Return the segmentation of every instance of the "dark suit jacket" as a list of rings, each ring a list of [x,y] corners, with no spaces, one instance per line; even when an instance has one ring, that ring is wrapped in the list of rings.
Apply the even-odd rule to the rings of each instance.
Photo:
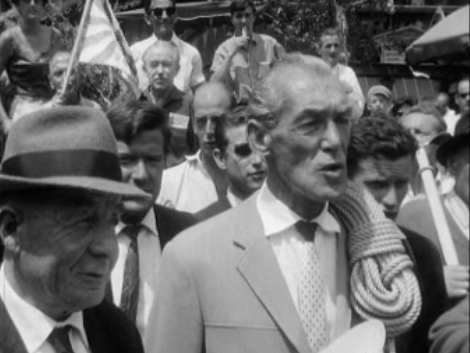
[[[84,326],[90,347],[92,353],[142,353],[144,352],[140,336],[136,328],[119,309],[104,301],[104,302],[97,306],[83,311],[84,319]],[[26,349],[18,332],[8,313],[2,300],[0,298],[0,353],[27,353]]]
[[[226,197],[224,197],[219,199],[205,208],[193,214],[196,219],[200,222],[208,219],[225,211],[230,209],[232,207],[229,201]]]
[[[411,330],[401,336],[397,340],[397,353],[428,353],[430,346],[428,335],[430,328],[440,315],[447,310],[450,306],[446,291],[443,271],[443,267],[438,249],[430,240],[423,236],[405,228],[400,228],[407,238],[405,245],[415,265],[415,271],[420,287],[422,298],[422,305],[421,314]]]
[[[197,221],[195,217],[189,213],[179,211],[172,209],[159,205],[155,205],[154,208],[156,218],[157,228],[159,234],[160,242],[162,249],[163,250],[167,243],[172,239],[179,233],[197,223]]]

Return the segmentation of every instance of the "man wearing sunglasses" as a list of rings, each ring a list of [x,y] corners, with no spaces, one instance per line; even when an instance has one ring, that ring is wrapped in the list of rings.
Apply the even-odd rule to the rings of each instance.
[[[153,28],[153,34],[148,38],[132,45],[131,50],[138,70],[139,86],[143,92],[149,85],[147,76],[143,70],[143,55],[149,47],[159,41],[171,41],[178,47],[180,54],[180,69],[175,78],[175,84],[177,88],[184,92],[194,89],[206,80],[202,71],[202,60],[199,51],[193,46],[177,37],[173,31],[177,18],[176,4],[174,0],[144,0],[144,7],[145,13],[144,18],[147,24]]]
[[[215,53],[211,70],[213,74],[211,80],[224,82],[229,85],[237,95],[238,102],[248,102],[253,90],[261,79],[266,75],[273,64],[284,56],[285,52],[284,48],[273,38],[267,35],[254,33],[253,29],[256,16],[256,10],[253,1],[249,0],[233,0],[230,6],[231,20],[234,27],[234,36],[222,43]]]
[[[234,108],[223,118],[216,122],[214,135],[216,147],[214,150],[214,159],[219,168],[226,171],[229,185],[226,197],[222,197],[216,202],[195,214],[196,218],[201,221],[207,219],[233,207],[237,206],[245,200],[261,187],[267,175],[267,164],[265,158],[259,153],[252,150],[248,144],[246,128],[250,115],[246,106],[239,106]]]
[[[457,123],[462,116],[469,111],[470,95],[470,81],[468,76],[460,79],[456,86],[455,101],[459,109],[458,108],[459,113],[454,120],[453,125],[447,128],[451,134],[454,134],[455,127]]]

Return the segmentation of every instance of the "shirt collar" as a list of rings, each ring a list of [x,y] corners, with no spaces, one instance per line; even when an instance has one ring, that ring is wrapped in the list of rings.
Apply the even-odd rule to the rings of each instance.
[[[156,227],[156,220],[155,213],[153,207],[152,207],[140,223],[140,225],[144,227],[148,230],[149,230],[152,235],[158,236],[158,231]],[[119,234],[128,224],[124,223],[120,221],[116,227],[115,228],[116,234]]]
[[[257,203],[257,207],[260,214],[263,226],[264,226],[265,234],[268,237],[283,231],[292,226],[303,218],[301,217],[291,210],[272,193],[266,183],[264,183],[258,196]],[[316,222],[325,232],[340,233],[341,229],[338,221],[328,212],[329,203],[327,202],[321,213],[314,219],[309,222]]]
[[[10,285],[5,275],[4,265],[0,266],[0,295],[16,328],[20,335],[25,345],[28,352],[36,352],[45,342],[55,327],[62,327],[68,325],[73,326],[79,333],[83,342],[87,348],[89,347],[83,323],[83,315],[82,311],[76,312],[72,314],[63,322],[57,322],[21,298]]]

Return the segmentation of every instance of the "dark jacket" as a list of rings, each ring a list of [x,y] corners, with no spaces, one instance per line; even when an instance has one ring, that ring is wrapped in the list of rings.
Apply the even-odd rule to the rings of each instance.
[[[90,347],[91,353],[143,353],[144,351],[140,336],[136,328],[128,318],[117,308],[111,304],[104,301],[100,305],[83,311],[84,321],[84,327]],[[26,349],[20,335],[6,310],[5,305],[0,298],[0,353],[27,353]]]
[[[397,353],[428,353],[430,346],[428,335],[431,327],[438,317],[447,310],[450,306],[446,291],[443,271],[443,267],[439,252],[435,246],[430,240],[423,236],[407,229],[400,227],[401,230],[407,238],[405,245],[415,265],[415,271],[420,287],[422,298],[422,307],[420,315],[411,330],[397,338]]]
[[[163,250],[167,243],[179,233],[197,223],[197,221],[194,216],[188,213],[179,211],[172,209],[159,205],[155,205],[154,208],[156,218],[157,228],[159,234],[160,242],[162,250]]]

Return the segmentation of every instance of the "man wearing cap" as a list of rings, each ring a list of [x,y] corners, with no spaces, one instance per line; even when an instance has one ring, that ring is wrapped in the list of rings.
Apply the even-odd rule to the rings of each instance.
[[[211,80],[225,83],[232,88],[240,102],[247,102],[251,96],[253,89],[257,86],[259,81],[264,77],[275,62],[279,60],[284,56],[285,52],[284,48],[273,38],[267,35],[254,33],[253,31],[256,15],[256,9],[252,0],[232,0],[230,5],[231,21],[235,29],[234,36],[228,39],[219,46],[215,53],[211,69],[212,75]]]
[[[115,304],[121,308],[136,325],[140,333],[144,336],[157,285],[162,251],[167,243],[178,233],[196,222],[191,215],[156,205],[155,201],[160,191],[162,176],[170,135],[167,125],[167,116],[163,110],[149,103],[135,100],[115,103],[106,113],[117,140],[117,146],[123,179],[127,184],[132,185],[152,195],[150,199],[124,200],[121,221],[115,226],[119,248],[118,260],[111,276],[112,298]]]
[[[180,91],[187,92],[194,89],[205,81],[201,56],[198,50],[193,46],[177,37],[173,30],[177,20],[177,12],[175,0],[144,0],[144,8],[145,12],[144,17],[146,23],[153,28],[153,34],[148,38],[138,42],[131,46],[131,51],[138,70],[139,86],[143,92],[149,85],[147,76],[143,70],[143,55],[148,48],[157,42],[162,41],[170,41],[178,47],[180,57],[179,66],[180,68],[175,78],[175,84]]]
[[[367,95],[367,107],[370,113],[370,116],[388,116],[389,113],[392,106],[392,96],[390,90],[386,87],[381,85],[377,85],[370,88]]]
[[[179,164],[184,161],[184,156],[188,154],[187,133],[190,105],[192,98],[192,93],[179,90],[175,85],[175,78],[180,69],[180,55],[177,47],[173,42],[165,41],[158,41],[150,46],[145,52],[142,59],[144,72],[146,73],[150,86],[142,93],[141,100],[149,102],[165,110],[170,116],[169,122],[173,136],[165,165],[167,168]]]
[[[468,294],[469,286],[469,171],[469,124],[468,113],[463,115],[456,126],[455,135],[443,143],[437,150],[437,159],[439,163],[446,167],[455,180],[454,188],[442,196],[444,210],[460,265],[455,266],[445,266],[444,271],[448,296],[453,299],[461,298]],[[426,236],[430,239],[441,249],[439,239],[427,200],[423,197],[411,201],[404,206],[400,212],[398,219],[398,223],[403,226]]]
[[[0,268],[0,352],[11,353],[85,353],[143,353],[143,348],[138,332],[132,323],[113,305],[103,301],[106,287],[117,256],[117,245],[114,228],[119,216],[121,198],[149,198],[146,194],[134,186],[123,183],[114,136],[107,120],[99,110],[79,107],[64,107],[42,110],[23,117],[10,130],[0,175],[0,235],[5,247],[4,261]]]

